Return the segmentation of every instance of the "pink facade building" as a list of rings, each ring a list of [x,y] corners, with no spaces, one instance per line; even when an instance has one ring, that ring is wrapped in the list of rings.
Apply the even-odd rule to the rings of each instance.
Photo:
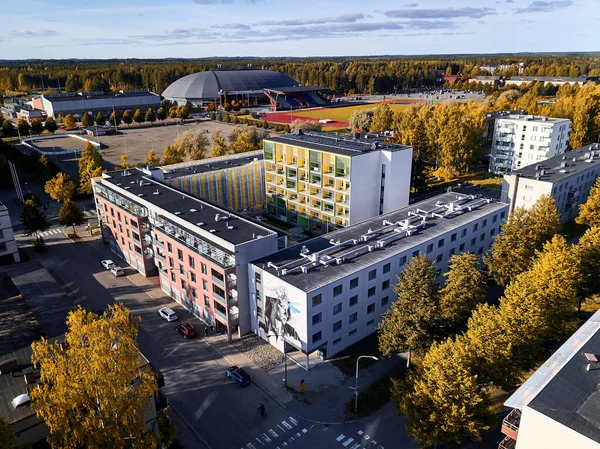
[[[285,239],[274,230],[177,189],[165,183],[162,169],[151,167],[147,169],[132,169],[106,173],[100,178],[93,181],[95,200],[104,240],[115,254],[146,276],[159,276],[162,290],[215,330],[227,332],[230,338],[234,335],[242,335],[250,331],[247,263],[253,260],[275,252],[286,244]]]

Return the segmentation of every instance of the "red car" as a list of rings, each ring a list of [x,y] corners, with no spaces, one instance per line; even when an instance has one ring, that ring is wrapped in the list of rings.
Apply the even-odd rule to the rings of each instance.
[[[197,335],[195,328],[190,324],[185,322],[180,324],[176,325],[176,330],[182,334],[186,339],[196,337]]]

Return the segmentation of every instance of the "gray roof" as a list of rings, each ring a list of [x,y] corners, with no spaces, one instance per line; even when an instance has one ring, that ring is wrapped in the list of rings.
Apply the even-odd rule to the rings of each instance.
[[[214,229],[213,235],[230,243],[236,245],[251,241],[260,235],[264,236],[276,233],[272,230],[255,222],[209,202],[195,197],[188,193],[154,179],[139,168],[104,173],[102,183],[105,187],[110,185],[124,189],[128,187],[127,191],[130,195],[129,199],[143,207],[143,202],[136,199],[148,202],[186,221],[199,230],[199,222],[206,224],[201,227],[207,231]],[[215,221],[216,214],[223,216],[231,215],[229,220]],[[115,189],[110,189],[120,195],[124,194]],[[233,225],[233,230],[227,227]]]
[[[600,311],[598,311],[580,328],[507,400],[506,405],[520,409],[527,406],[587,437],[594,441],[600,442],[600,391],[597,387],[600,383],[600,366],[596,363],[592,363],[589,371],[585,370],[588,363],[585,353],[589,353],[600,357]]]
[[[268,266],[269,262],[277,266],[283,280],[306,292],[312,291],[353,273],[364,269],[398,254],[408,251],[484,216],[508,208],[507,204],[497,202],[478,196],[479,190],[471,188],[472,195],[451,192],[438,195],[406,207],[318,237],[257,260],[252,263],[277,276],[278,270]],[[411,224],[418,224],[422,219],[412,213],[418,211],[431,211],[439,207],[440,202],[449,203],[459,198],[464,198],[461,202],[462,210],[440,217],[429,217],[425,227],[421,227],[408,237],[405,231],[399,232],[398,222],[411,219]],[[334,260],[344,254],[344,261],[340,264],[332,263],[325,265],[318,263],[305,273],[300,270],[300,266],[310,261],[300,256],[303,246],[311,253],[331,248],[326,254],[329,258]],[[368,252],[367,245],[375,245],[379,240],[386,240],[385,244]],[[384,227],[384,222],[394,224],[379,232],[372,232]],[[288,272],[283,276],[282,268],[285,264]],[[366,242],[360,237],[371,233]],[[335,247],[331,242],[343,242]],[[475,207],[470,211],[466,208],[470,205]],[[354,239],[358,240],[356,244],[350,241]],[[444,215],[443,209],[440,214]]]
[[[261,150],[227,157],[196,161],[184,164],[179,164],[172,166],[167,166],[163,167],[165,172],[164,176],[165,180],[188,176],[195,174],[208,172],[243,166],[252,163],[256,160],[263,160],[264,152]]]
[[[535,175],[539,175],[539,181],[553,183],[575,175],[592,167],[596,167],[600,162],[600,144],[590,144],[567,153],[559,155],[553,157],[511,172],[510,175],[517,175],[524,178],[537,179]],[[563,167],[564,163],[567,166]]]
[[[179,79],[168,86],[162,94],[164,98],[175,99],[200,100],[214,100],[220,97],[220,90],[227,91],[228,94],[243,93],[255,93],[262,94],[264,88],[283,88],[300,85],[297,81],[286,75],[278,72],[268,70],[240,69],[238,70],[215,70],[190,74]]]
[[[358,138],[329,133],[312,131],[306,131],[300,134],[285,134],[279,137],[269,138],[263,139],[266,141],[290,145],[327,152],[348,156],[357,156],[368,152],[381,150],[396,151],[411,149],[412,147],[404,145],[390,143],[382,141],[381,138],[371,134],[363,135]]]

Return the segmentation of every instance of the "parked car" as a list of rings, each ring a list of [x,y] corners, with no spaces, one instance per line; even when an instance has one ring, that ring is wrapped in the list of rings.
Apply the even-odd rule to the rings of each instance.
[[[116,265],[112,260],[106,259],[108,260],[102,260],[101,263],[104,268],[108,270],[109,270],[116,266]]]
[[[195,329],[191,324],[185,322],[180,324],[176,325],[176,330],[184,336],[184,338],[192,338],[197,336],[196,330]]]
[[[251,382],[251,378],[250,375],[246,373],[243,369],[236,366],[232,366],[226,370],[226,375],[236,382],[240,387],[248,386]]]
[[[122,276],[125,274],[123,269],[121,267],[117,266],[113,266],[110,270],[112,274],[116,277]]]
[[[158,312],[161,317],[169,322],[178,320],[178,315],[170,308],[167,307],[163,307],[158,310]]]

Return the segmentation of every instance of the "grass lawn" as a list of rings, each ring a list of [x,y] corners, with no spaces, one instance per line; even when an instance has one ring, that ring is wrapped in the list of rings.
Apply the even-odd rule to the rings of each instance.
[[[361,105],[319,109],[317,110],[292,112],[294,117],[305,117],[321,119],[329,119],[340,122],[348,122],[350,116],[354,111],[361,110],[368,110],[376,108],[378,104],[365,104]],[[406,109],[410,105],[400,105],[390,104],[391,109],[395,112]]]
[[[335,366],[347,376],[351,377],[355,375],[356,363],[357,357],[361,355],[372,355],[380,358],[381,356],[378,346],[378,338],[377,333],[374,333],[357,343],[351,346],[340,353],[331,361]],[[360,364],[361,368],[365,368],[375,362],[373,359],[361,359]]]

